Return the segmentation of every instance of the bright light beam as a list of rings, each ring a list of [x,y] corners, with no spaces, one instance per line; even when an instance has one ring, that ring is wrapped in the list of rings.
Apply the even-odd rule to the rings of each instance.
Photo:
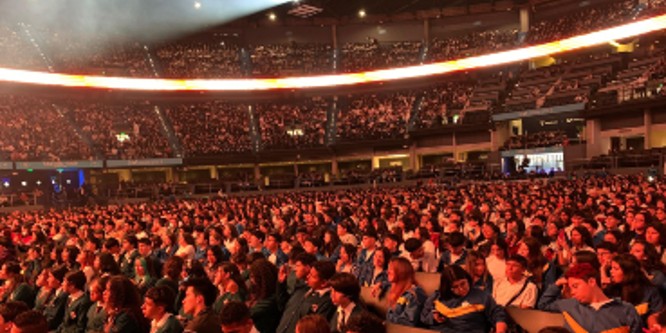
[[[652,32],[666,28],[666,15],[655,17],[599,31],[539,45],[490,54],[431,64],[348,74],[260,79],[152,79],[75,75],[50,73],[4,68],[0,68],[0,81],[40,85],[85,88],[94,88],[145,91],[250,91],[280,89],[300,89],[339,86],[418,78],[449,73],[458,71],[510,63],[579,49]]]

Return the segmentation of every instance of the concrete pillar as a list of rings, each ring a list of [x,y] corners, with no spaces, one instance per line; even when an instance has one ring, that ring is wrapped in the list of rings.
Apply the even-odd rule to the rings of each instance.
[[[419,170],[420,168],[419,157],[416,152],[416,144],[412,144],[409,148],[409,169],[415,172]]]
[[[218,170],[216,166],[211,166],[210,169],[210,178],[215,180],[219,179],[219,175]]]
[[[260,167],[258,163],[257,162],[254,166],[254,171],[255,181],[260,181],[261,179],[261,171]]]
[[[528,7],[524,7],[519,10],[520,31],[521,32],[528,32],[529,30],[530,13]]]
[[[586,142],[586,158],[590,158],[596,156],[608,153],[601,151],[601,132],[600,119],[596,119],[588,119],[586,122],[585,136]]]
[[[652,146],[652,137],[651,133],[652,121],[652,114],[650,109],[645,109],[644,112],[644,149],[650,149]]]
[[[333,49],[336,50],[338,49],[338,41],[337,24],[336,26],[335,24],[331,26],[332,40]]]
[[[427,17],[423,22],[423,34],[425,45],[429,45],[430,43],[430,21]]]
[[[331,163],[331,172],[333,176],[337,178],[339,175],[339,169],[337,156],[333,156]]]

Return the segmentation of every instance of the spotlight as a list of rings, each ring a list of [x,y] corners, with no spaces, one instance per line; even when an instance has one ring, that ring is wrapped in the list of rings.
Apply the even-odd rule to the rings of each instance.
[[[363,9],[361,9],[360,11],[359,9],[358,16],[361,18],[365,18],[366,16],[366,11]]]
[[[21,181],[21,186],[26,187],[27,186],[27,182],[25,181]]]
[[[274,21],[276,21],[277,17],[275,13],[270,13],[268,16],[269,20]]]
[[[194,8],[196,9],[200,9],[202,6],[201,2],[196,1],[195,3],[194,1]]]

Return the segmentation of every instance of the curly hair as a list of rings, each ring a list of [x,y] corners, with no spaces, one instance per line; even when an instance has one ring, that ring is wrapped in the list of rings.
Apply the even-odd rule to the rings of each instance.
[[[277,267],[266,259],[259,259],[252,263],[249,270],[252,283],[252,289],[255,300],[262,300],[270,297],[276,293],[277,277],[278,272]]]

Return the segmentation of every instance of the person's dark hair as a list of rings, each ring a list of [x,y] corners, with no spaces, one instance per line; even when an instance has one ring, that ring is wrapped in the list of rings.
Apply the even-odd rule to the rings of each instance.
[[[249,253],[247,256],[247,262],[251,265],[254,261],[262,259],[266,259],[266,257],[262,252],[256,251],[255,252]]]
[[[407,239],[404,244],[404,249],[409,253],[411,253],[421,248],[423,244],[422,240],[417,238],[412,237],[412,238]]]
[[[236,301],[231,301],[226,303],[222,309],[220,315],[220,321],[222,325],[232,325],[246,322],[246,321],[251,319],[250,309],[248,307],[244,302]]]
[[[615,244],[605,241],[601,241],[596,247],[597,251],[599,249],[605,249],[612,253],[616,253],[617,251],[617,247]]]
[[[19,332],[24,333],[44,333],[48,332],[48,325],[45,316],[37,311],[33,310],[28,310],[19,314],[18,314],[14,320],[13,324]]]
[[[274,238],[275,242],[279,244],[280,243],[282,242],[282,237],[279,233],[275,232],[274,232],[267,234],[267,237],[271,237]]]
[[[466,239],[463,233],[457,231],[450,233],[448,236],[448,244],[455,248],[455,247],[459,247],[464,245],[466,241]]]
[[[332,289],[343,294],[349,298],[352,302],[358,302],[360,293],[360,285],[358,280],[353,274],[347,273],[336,273],[329,279],[329,283]]]
[[[526,245],[528,249],[528,255],[526,258],[528,262],[527,270],[531,272],[536,282],[541,282],[543,275],[543,267],[546,265],[547,261],[541,250],[542,245],[537,239],[530,237],[526,237],[521,241]]]
[[[150,299],[158,306],[163,306],[166,312],[173,312],[173,307],[175,303],[176,296],[172,288],[165,286],[157,286],[147,290],[144,297]]]
[[[262,242],[265,240],[265,235],[262,231],[258,230],[255,230],[250,233],[257,238]]]
[[[146,237],[142,237],[142,238],[137,239],[137,243],[147,245],[152,247],[152,242],[150,238]]]
[[[648,243],[642,239],[636,239],[632,245],[633,246],[639,244],[643,245],[645,258],[641,263],[643,268],[648,272],[657,270],[658,271],[664,272],[665,270],[664,264],[661,261],[661,257],[654,246]]]
[[[277,276],[278,272],[277,267],[266,259],[260,259],[251,264],[249,269],[250,273],[250,280],[252,283],[252,290],[254,298],[257,301],[268,298],[275,294],[277,283]]]
[[[599,261],[598,257],[595,252],[589,251],[578,251],[573,254],[573,256],[575,259],[576,263],[580,264],[583,263],[588,263],[592,265],[595,269],[601,269],[601,265]]]
[[[166,261],[164,265],[163,270],[164,275],[174,281],[179,281],[183,269],[184,263],[184,259],[178,256],[172,256]]]
[[[619,265],[623,274],[623,281],[617,286],[621,291],[619,296],[625,301],[635,305],[637,305],[641,303],[643,299],[645,286],[651,285],[650,281],[642,271],[641,263],[632,254],[620,254],[613,257],[612,261]]]
[[[69,273],[65,276],[65,280],[71,285],[75,288],[80,291],[84,291],[86,286],[87,280],[86,276],[85,275],[82,271],[76,271],[74,272]]]
[[[335,263],[334,265],[331,261],[325,260],[321,260],[316,262],[312,265],[312,267],[318,274],[320,279],[327,281],[328,280],[336,273]]]
[[[346,243],[341,246],[345,249],[345,251],[348,255],[350,259],[350,262],[356,262],[357,254],[357,247],[349,243]]]
[[[9,301],[3,304],[0,304],[0,315],[5,322],[13,322],[14,320],[19,314],[29,310],[29,308],[24,302],[20,301]]]
[[[203,296],[205,306],[208,307],[212,306],[216,299],[218,295],[218,290],[208,278],[195,277],[197,278],[192,278],[185,281],[182,284],[186,289],[191,287],[194,293],[197,295]]]
[[[306,253],[305,252],[298,255],[294,258],[294,262],[300,262],[304,265],[311,266],[317,261],[316,257],[312,254]]]
[[[323,254],[327,256],[327,257],[331,257],[333,255],[340,245],[340,240],[336,232],[332,230],[329,229],[324,232],[324,234],[329,234],[330,240],[328,243],[324,243],[323,246]]]
[[[121,275],[117,275],[110,278],[107,284],[107,290],[109,294],[109,300],[107,304],[108,308],[126,309],[135,308],[139,308],[141,304],[140,296],[137,288],[128,277]]]
[[[594,247],[593,243],[593,239],[591,234],[587,228],[583,226],[577,226],[579,227],[575,227],[572,229],[572,233],[574,231],[578,232],[581,236],[583,244],[584,244],[590,247]]]
[[[470,287],[471,289],[473,285],[473,281],[471,275],[465,270],[461,267],[457,265],[450,265],[445,267],[441,274],[440,279],[440,285],[439,289],[440,293],[440,298],[444,300],[449,300],[456,297],[452,290],[452,287],[455,282],[459,280],[464,279],[468,281]]]
[[[305,316],[298,320],[296,327],[297,327],[296,331],[303,333],[330,333],[330,327],[328,322],[325,317],[317,314],[311,314]]]
[[[108,238],[104,243],[104,248],[108,250],[115,247],[120,247],[120,245],[119,241],[115,238]]]
[[[386,328],[383,320],[382,319],[367,311],[363,311],[358,315],[350,317],[346,324],[346,328],[347,332],[362,333],[386,333]]]
[[[100,273],[104,274],[115,275],[120,274],[120,269],[114,257],[109,252],[106,252],[99,254],[100,269]]]
[[[507,258],[506,261],[507,262],[511,261],[519,263],[523,268],[527,269],[528,265],[528,263],[527,259],[520,255],[516,254]]]
[[[590,278],[594,278],[596,282],[599,287],[601,286],[600,281],[600,271],[595,269],[591,264],[587,263],[577,264],[569,268],[565,274],[565,278],[574,278],[583,280],[587,282]]]
[[[239,268],[234,264],[229,262],[225,262],[220,265],[219,269],[222,269],[225,273],[229,273],[230,279],[234,281],[237,285],[239,289],[239,294],[246,294],[247,290],[246,284],[244,279],[241,274]]]

